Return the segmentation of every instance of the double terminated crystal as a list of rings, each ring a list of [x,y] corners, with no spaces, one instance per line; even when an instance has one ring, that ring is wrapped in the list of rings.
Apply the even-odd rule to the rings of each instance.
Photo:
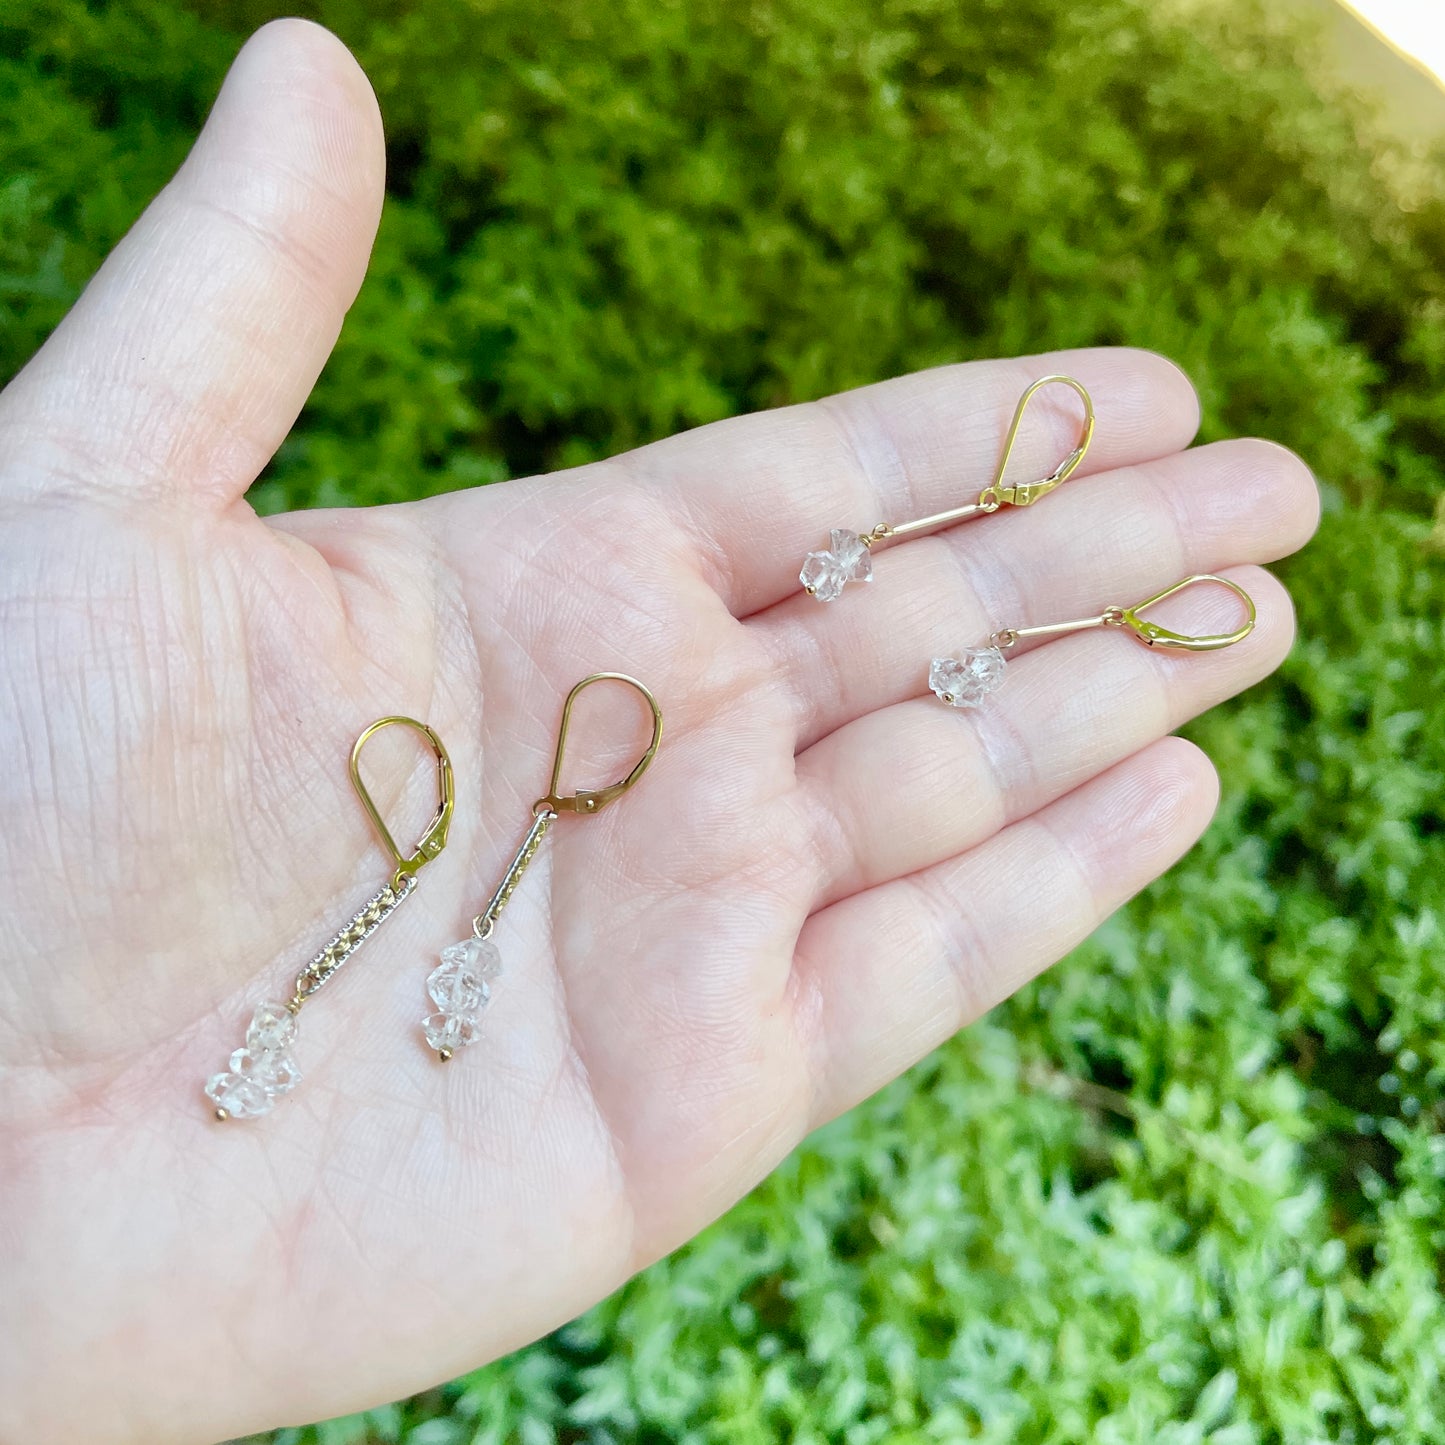
[[[246,1045],[232,1053],[228,1069],[212,1076],[204,1090],[216,1107],[219,1116],[242,1119],[258,1117],[269,1112],[279,1097],[294,1088],[302,1076],[288,1051],[296,1033],[296,1018],[285,1004],[269,1002],[257,1006],[246,1036]]]
[[[1002,683],[1007,661],[997,645],[965,651],[960,658],[934,657],[929,672],[929,686],[940,699],[949,705],[962,708],[976,708]]]
[[[472,1042],[478,1037],[478,1015],[490,998],[490,984],[501,972],[500,950],[490,941],[472,937],[441,950],[441,964],[427,977],[427,989],[438,1010],[423,1021],[423,1030],[427,1043],[445,1059],[458,1049]]]
[[[849,581],[868,582],[872,580],[872,560],[869,548],[858,534],[845,529],[832,529],[830,536],[830,550],[808,553],[799,575],[803,587],[811,595],[822,601],[836,601]]]

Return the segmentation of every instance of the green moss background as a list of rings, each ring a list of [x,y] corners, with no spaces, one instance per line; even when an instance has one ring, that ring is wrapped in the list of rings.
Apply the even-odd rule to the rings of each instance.
[[[262,508],[391,500],[599,457],[668,431],[943,361],[1092,342],[1155,346],[1189,369],[1205,399],[1205,437],[1261,432],[1300,450],[1321,475],[1327,514],[1318,542],[1285,569],[1300,606],[1301,642],[1280,676],[1192,729],[1224,774],[1222,815],[1194,854],[1065,963],[868,1105],[827,1129],[702,1239],[549,1340],[421,1398],[353,1419],[278,1433],[275,1443],[935,1442],[1438,1442],[1445,1438],[1445,715],[1445,560],[1431,538],[1445,445],[1445,183],[1358,138],[1358,115],[1310,86],[1286,29],[1247,7],[1191,27],[1132,0],[317,0],[303,8],[352,43],[376,84],[390,132],[390,198],[371,276],[302,422],[253,495]],[[6,0],[0,8],[0,377],[22,364],[189,145],[241,36],[279,9],[263,0]]]

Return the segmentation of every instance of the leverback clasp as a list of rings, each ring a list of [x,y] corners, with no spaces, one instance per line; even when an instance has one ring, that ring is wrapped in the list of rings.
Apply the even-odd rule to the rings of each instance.
[[[660,746],[663,723],[661,709],[651,691],[640,681],[628,675],[614,672],[601,672],[585,677],[570,690],[564,705],[548,794],[534,805],[533,814],[569,812],[581,814],[596,814],[635,785],[648,769]],[[580,693],[589,686],[602,681],[617,681],[634,689],[645,701],[650,711],[652,727],[649,745],[627,776],[620,781],[597,789],[583,790],[564,796],[559,794],[560,778],[573,706]]]
[[[427,724],[405,716],[393,715],[378,720],[366,728],[357,739],[352,750],[349,768],[352,785],[382,842],[395,862],[397,878],[414,875],[446,847],[455,801],[454,777],[450,758],[438,734]],[[437,765],[438,807],[434,816],[410,857],[403,856],[360,776],[359,761],[364,745],[378,732],[392,725],[405,726],[421,734],[435,754]]]
[[[1105,616],[1108,623],[1129,627],[1147,646],[1198,652],[1222,649],[1240,642],[1252,632],[1256,622],[1256,609],[1253,600],[1243,588],[1231,581],[1213,574],[1198,574],[1181,580],[1151,597],[1129,607],[1111,609]],[[1246,618],[1242,625],[1231,633],[1200,636],[1192,636],[1175,632],[1143,617],[1142,612],[1192,586],[1206,583],[1217,584],[1228,589],[1241,599],[1246,609]]]
[[[1093,404],[1087,389],[1077,379],[1061,374],[1042,377],[1027,388],[1018,403],[992,483],[979,496],[979,506],[986,511],[995,511],[1002,505],[1028,506],[1060,486],[1081,463],[1091,442],[1095,424]],[[1037,391],[1051,383],[1069,386],[1082,399],[1085,415],[1084,426],[1078,443],[1071,453],[1045,478],[1032,482],[1003,486],[1003,478],[1026,410]]]

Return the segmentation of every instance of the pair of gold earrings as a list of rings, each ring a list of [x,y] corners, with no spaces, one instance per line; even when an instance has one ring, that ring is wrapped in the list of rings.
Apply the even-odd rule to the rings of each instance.
[[[398,715],[373,721],[354,742],[349,764],[350,781],[394,867],[393,875],[301,969],[289,1000],[262,1003],[255,1009],[243,1046],[232,1053],[227,1068],[212,1076],[204,1087],[218,1120],[266,1115],[302,1078],[291,1052],[301,1007],[328,982],[415,889],[419,872],[446,848],[455,805],[454,773],[447,749],[433,728],[415,719]],[[484,908],[473,920],[471,936],[440,951],[440,963],[425,979],[433,1009],[420,1025],[427,1043],[444,1062],[478,1036],[478,1017],[501,970],[501,954],[491,938],[498,920],[553,823],[563,812],[593,816],[638,783],[656,755],[662,738],[662,713],[654,696],[643,683],[625,674],[605,672],[589,675],[571,689],[564,704],[548,792],[533,805],[530,828]],[[625,778],[599,789],[563,794],[558,790],[574,704],[585,688],[606,680],[627,685],[641,695],[651,715],[651,737],[646,749]],[[410,856],[403,856],[362,779],[359,759],[368,740],[392,725],[409,728],[422,736],[436,758],[437,811]]]
[[[867,583],[873,581],[872,548],[879,543],[993,513],[1004,506],[1027,507],[1050,493],[1070,477],[1085,457],[1094,433],[1095,415],[1091,397],[1081,381],[1058,373],[1032,382],[1018,402],[992,482],[973,503],[905,523],[881,523],[861,534],[844,529],[831,530],[829,549],[808,553],[798,577],[806,593],[824,602],[836,601],[850,582]],[[943,703],[960,708],[978,707],[1002,682],[1006,668],[1005,653],[1020,641],[1096,628],[1125,628],[1148,646],[1195,652],[1216,650],[1244,640],[1256,625],[1256,607],[1247,592],[1232,581],[1210,574],[1198,574],[1181,580],[1130,606],[1110,605],[1091,617],[1033,627],[1004,627],[993,632],[982,646],[964,650],[959,657],[933,657],[928,671],[928,686]],[[1049,475],[1032,483],[1004,485],[1004,476],[1026,409],[1041,388],[1056,384],[1073,389],[1084,405],[1084,425],[1077,445]],[[1235,593],[1245,606],[1245,620],[1231,633],[1194,636],[1175,632],[1141,616],[1146,610],[1198,584],[1217,584]]]

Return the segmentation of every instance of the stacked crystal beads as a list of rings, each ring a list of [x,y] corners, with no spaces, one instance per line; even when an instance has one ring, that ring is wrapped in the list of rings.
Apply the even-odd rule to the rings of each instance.
[[[849,581],[868,582],[872,580],[872,560],[869,548],[857,533],[844,529],[831,529],[829,550],[809,553],[798,576],[806,592],[822,601],[836,601]]]
[[[427,1043],[444,1059],[449,1059],[457,1049],[475,1041],[479,1032],[478,1015],[490,998],[490,983],[499,976],[501,969],[500,951],[490,941],[472,937],[441,950],[441,964],[428,975],[427,990],[438,1011],[423,1020],[423,1030]]]
[[[257,1007],[246,1035],[246,1045],[232,1053],[228,1069],[212,1076],[205,1086],[205,1092],[215,1106],[218,1118],[255,1118],[269,1113],[278,1098],[293,1089],[300,1079],[300,1072],[288,1051],[296,1032],[296,1018],[284,1003],[266,1002]]]
[[[995,646],[966,650],[960,658],[936,657],[932,660],[928,679],[930,688],[945,703],[955,707],[966,708],[978,707],[1002,683],[1006,667],[1006,660],[1000,648]]]

